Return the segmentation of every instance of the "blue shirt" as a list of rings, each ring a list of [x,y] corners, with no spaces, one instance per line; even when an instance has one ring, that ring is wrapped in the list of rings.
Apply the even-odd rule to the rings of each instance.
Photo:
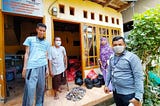
[[[29,46],[29,57],[27,62],[27,66],[26,68],[28,69],[37,68],[48,64],[47,59],[47,52],[50,46],[49,42],[45,41],[47,40],[42,40],[42,41],[37,38],[37,36],[33,36],[31,37],[27,37],[23,44],[23,45],[28,46]]]
[[[118,92],[116,93],[125,95],[135,93],[135,98],[138,98],[139,100],[143,100],[144,86],[143,81],[144,83],[143,71],[142,67],[141,62],[138,56],[128,51],[125,51],[121,54],[123,55],[117,56],[115,55],[110,58],[110,63],[108,69],[108,75],[106,80],[106,84],[104,85],[108,86],[110,81],[112,82],[113,90],[114,91]]]

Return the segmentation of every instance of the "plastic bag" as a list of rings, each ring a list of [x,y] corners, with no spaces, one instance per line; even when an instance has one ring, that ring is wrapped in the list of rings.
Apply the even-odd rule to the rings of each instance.
[[[92,70],[88,73],[87,78],[90,78],[91,80],[97,78],[98,77],[97,73],[93,70]]]
[[[91,79],[90,78],[86,78],[84,81],[86,86],[88,89],[92,89],[93,87],[93,83]]]
[[[83,85],[83,80],[80,78],[76,78],[75,80],[75,84],[77,85],[81,85],[79,86]]]

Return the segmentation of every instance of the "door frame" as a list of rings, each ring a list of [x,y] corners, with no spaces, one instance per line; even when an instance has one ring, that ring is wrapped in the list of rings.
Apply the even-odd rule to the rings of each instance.
[[[44,17],[28,16],[19,14],[9,13],[3,12],[0,8],[0,21],[1,19],[0,24],[0,36],[1,34],[0,39],[0,51],[1,49],[0,56],[0,70],[1,68],[0,73],[0,102],[1,102],[5,103],[7,99],[6,100],[7,94],[6,89],[7,91],[6,84],[6,76],[5,61],[5,46],[4,31],[4,15],[7,15],[16,16],[28,18],[41,19],[43,24],[44,22],[45,24],[45,17]]]
[[[5,49],[4,42],[4,15],[2,11],[0,9],[0,21],[1,19],[0,24],[0,36],[1,34],[0,39],[0,51],[1,49],[0,56],[0,70],[1,68],[0,75],[0,102],[5,102],[6,100],[6,75],[5,71],[6,73],[5,68],[5,51],[4,47]]]
[[[83,49],[83,44],[82,37],[83,39],[82,32],[82,23],[69,20],[65,20],[52,18],[52,29],[53,27],[52,34],[52,45],[54,42],[53,43],[54,37],[54,23],[55,21],[58,22],[70,23],[77,24],[79,25],[79,29],[80,39],[79,37],[80,41],[80,50],[81,54],[80,52],[81,58],[81,64],[82,72],[82,76],[84,79],[84,69],[83,65],[84,67],[83,63],[84,65],[83,59],[83,55],[82,57],[83,51],[82,47]]]

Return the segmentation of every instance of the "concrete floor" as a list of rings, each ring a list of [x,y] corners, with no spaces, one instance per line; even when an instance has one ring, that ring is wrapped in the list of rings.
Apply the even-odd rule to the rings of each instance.
[[[85,86],[85,85],[80,86],[85,89],[86,89],[86,93],[84,97],[79,101],[73,102],[74,101],[70,101],[65,98],[68,92],[69,91],[65,90],[61,93],[59,94],[59,98],[58,100],[54,100],[53,96],[54,92],[53,90],[47,90],[45,93],[45,95],[44,106],[96,106],[94,105],[99,104],[103,102],[104,101],[108,100],[112,98],[112,92],[109,94],[105,94],[103,90],[104,88],[104,86],[100,87],[102,88],[97,88],[95,87],[91,89],[87,89]],[[22,104],[22,97],[23,93],[19,93],[19,94],[14,96],[14,97],[9,99],[5,104],[0,104],[0,106],[21,106]],[[75,82],[70,82],[69,85],[70,90],[75,87],[76,87],[78,86],[73,83]],[[116,106],[114,105],[110,105],[113,103],[113,102],[110,104],[107,105]],[[23,92],[23,89],[21,89],[21,92]],[[106,104],[105,106],[107,106]]]

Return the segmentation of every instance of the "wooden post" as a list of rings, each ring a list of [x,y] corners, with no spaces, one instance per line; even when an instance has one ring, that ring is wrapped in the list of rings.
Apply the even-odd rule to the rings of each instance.
[[[4,52],[5,52],[4,49],[4,17],[2,12],[0,9],[0,21],[1,19],[0,24],[0,51],[1,49],[0,56],[0,100],[1,98],[0,102],[1,101],[5,102],[6,92],[6,79],[5,75],[6,77],[5,70],[5,59],[4,55],[5,57]]]

